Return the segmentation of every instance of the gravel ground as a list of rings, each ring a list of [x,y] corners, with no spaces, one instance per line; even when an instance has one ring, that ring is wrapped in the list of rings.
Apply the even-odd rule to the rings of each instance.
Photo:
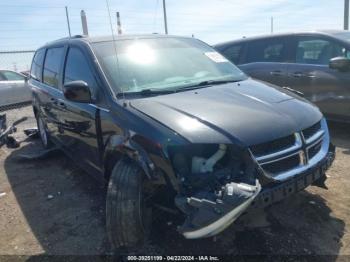
[[[63,255],[78,255],[109,254],[109,247],[105,230],[105,189],[97,185],[93,179],[74,165],[68,158],[59,153],[43,160],[25,161],[19,159],[18,154],[40,149],[39,141],[26,139],[21,129],[35,125],[30,107],[8,111],[8,122],[24,115],[29,117],[28,121],[19,127],[15,137],[23,141],[19,149],[0,148],[0,255],[35,255],[40,254]],[[350,125],[331,123],[330,128],[333,141],[337,147],[337,154],[334,164],[327,173],[328,177],[326,184],[329,190],[311,187],[275,205],[242,218],[234,225],[215,238],[198,240],[186,240],[176,232],[176,222],[172,216],[164,214],[157,221],[149,241],[138,253],[143,254],[173,254],[250,255],[270,254],[291,255],[333,255],[319,257],[318,261],[344,261],[350,258],[350,180],[349,176],[350,164]]]

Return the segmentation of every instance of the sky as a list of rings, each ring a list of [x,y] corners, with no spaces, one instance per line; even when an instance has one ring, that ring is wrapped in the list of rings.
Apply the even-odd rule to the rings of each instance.
[[[120,11],[123,33],[127,34],[148,33],[164,33],[162,0],[8,0],[0,0],[0,69],[4,68],[21,71],[29,69],[33,53],[7,54],[1,54],[1,51],[34,50],[49,41],[68,36],[65,5],[68,9],[72,35],[82,34],[80,15],[82,8],[86,12],[89,31],[90,36],[94,36],[111,34],[109,15],[111,16],[113,31],[116,32],[116,11]],[[271,16],[274,22],[274,33],[321,29],[343,29],[343,12],[344,0],[166,0],[169,34],[191,36],[198,38],[210,44],[222,42],[239,38],[270,33]],[[106,7],[106,1],[110,4],[110,14]]]
[[[251,0],[247,1],[237,0],[166,0],[169,34],[190,36],[192,35],[210,44],[240,38],[244,36],[250,36],[270,33],[270,21],[273,16],[275,33],[282,32],[321,29],[343,29],[343,12],[344,0]],[[80,11],[84,9],[87,16],[89,35],[93,36],[111,34],[111,29],[108,12],[106,5],[106,0],[57,0],[53,1],[43,0],[0,0],[0,51],[9,50],[33,50],[45,43],[68,35],[65,6],[68,7],[72,35],[82,34],[80,18]],[[108,0],[110,7],[113,30],[116,30],[116,11],[120,11],[123,33],[127,34],[144,33],[164,33],[162,0]]]

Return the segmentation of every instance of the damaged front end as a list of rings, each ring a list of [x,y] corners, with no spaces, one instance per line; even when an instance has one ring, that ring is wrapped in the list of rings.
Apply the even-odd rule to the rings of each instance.
[[[187,238],[191,239],[209,237],[216,235],[233,223],[240,215],[253,209],[262,208],[277,202],[296,192],[300,191],[310,185],[320,186],[326,188],[324,182],[326,178],[325,173],[335,159],[335,147],[330,143],[328,133],[323,135],[322,144],[318,152],[308,161],[299,164],[295,169],[286,171],[286,173],[294,172],[292,176],[283,180],[279,180],[280,174],[274,176],[269,173],[258,163],[251,150],[232,145],[198,145],[174,146],[169,149],[169,154],[175,172],[179,180],[179,191],[175,199],[175,205],[187,216],[179,231]]]
[[[169,151],[172,161],[174,169],[178,176],[181,182],[180,192],[175,199],[175,203],[179,209],[183,211],[186,216],[186,220],[179,230],[185,237],[191,239],[208,237],[213,236],[224,230],[240,216],[252,203],[261,190],[261,186],[258,179],[262,171],[256,162],[254,162],[248,150],[222,144],[218,145],[209,145],[197,145],[173,147]]]

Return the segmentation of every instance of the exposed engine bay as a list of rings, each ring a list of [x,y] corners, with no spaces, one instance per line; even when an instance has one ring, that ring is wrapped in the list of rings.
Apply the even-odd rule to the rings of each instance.
[[[186,216],[184,223],[178,229],[185,237],[191,239],[215,236],[231,224],[250,207],[264,207],[272,203],[277,202],[295,192],[299,191],[312,184],[324,188],[325,172],[333,162],[335,155],[335,147],[330,143],[325,157],[317,164],[285,182],[277,181],[264,172],[251,153],[250,149],[244,149],[233,146],[209,144],[203,145],[193,145],[173,147],[168,151],[172,161],[173,167],[180,182],[180,191],[175,198],[175,204]]]
[[[187,148],[172,148],[170,153],[172,158],[174,168],[181,181],[181,193],[175,199],[176,205],[188,216],[185,222],[178,230],[187,238],[199,238],[212,236],[222,231],[240,216],[250,205],[262,188],[258,180],[258,166],[254,164],[248,150],[246,151],[222,144],[218,145],[212,144],[206,145],[192,145]]]

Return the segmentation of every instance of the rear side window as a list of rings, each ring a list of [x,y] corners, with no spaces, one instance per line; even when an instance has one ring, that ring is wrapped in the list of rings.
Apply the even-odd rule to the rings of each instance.
[[[39,81],[42,81],[42,68],[45,52],[45,50],[44,49],[40,49],[42,50],[38,50],[35,54],[32,63],[30,75],[31,77],[32,78]]]
[[[284,40],[282,39],[267,39],[269,40],[264,40],[254,41],[250,43],[249,43],[248,47],[247,58],[247,63],[256,62],[283,62],[287,61],[287,59],[285,55],[286,44]]]
[[[91,88],[95,87],[95,82],[93,74],[90,69],[87,59],[81,51],[80,49],[73,47],[71,47],[68,52],[65,69],[64,78],[64,83],[79,80],[85,81]]]
[[[239,60],[242,52],[242,49],[243,45],[241,44],[236,44],[238,45],[233,45],[225,49],[222,53],[225,57],[235,64],[239,64]]]
[[[314,37],[301,37],[297,42],[296,56],[295,61],[297,62],[295,63],[324,65],[328,65],[330,59],[339,56],[349,57],[348,50],[337,43],[323,39],[318,38]]]
[[[43,77],[43,81],[44,83],[53,87],[58,88],[59,78],[59,70],[63,59],[64,51],[64,47],[59,47],[57,48],[52,48],[48,49],[46,55],[44,65]]]

